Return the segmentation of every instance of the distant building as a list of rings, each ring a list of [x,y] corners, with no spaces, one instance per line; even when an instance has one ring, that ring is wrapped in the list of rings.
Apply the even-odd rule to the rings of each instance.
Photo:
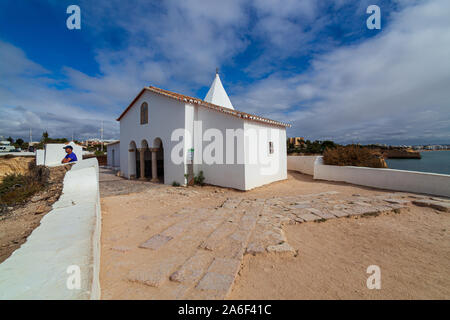
[[[296,147],[300,147],[305,144],[305,141],[303,137],[291,137],[289,138],[288,139],[288,144],[293,146]]]
[[[83,145],[87,147],[96,146],[102,145],[102,144],[106,145],[106,144],[115,142],[118,140],[103,140],[96,138],[92,139],[88,139],[82,142]]]

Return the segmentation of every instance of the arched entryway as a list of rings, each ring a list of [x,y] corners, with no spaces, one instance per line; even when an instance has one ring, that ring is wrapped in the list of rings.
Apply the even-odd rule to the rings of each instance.
[[[151,161],[150,151],[148,147],[148,143],[145,139],[141,141],[141,146],[138,150],[138,154],[136,162],[137,174],[140,180],[147,180],[151,175],[150,167]]]
[[[164,153],[162,140],[159,137],[154,139],[153,144],[153,148],[151,149],[152,153],[152,181],[155,182],[159,182],[157,181],[164,183]]]
[[[128,173],[129,179],[134,179],[137,177],[136,166],[136,160],[137,156],[136,155],[137,151],[136,144],[134,141],[131,141],[129,145],[128,154]]]

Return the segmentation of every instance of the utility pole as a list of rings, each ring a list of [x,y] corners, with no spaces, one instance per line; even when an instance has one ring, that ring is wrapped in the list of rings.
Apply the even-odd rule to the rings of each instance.
[[[101,137],[100,136],[101,144],[101,148],[102,148],[101,150],[102,152],[104,147],[103,142],[103,134],[104,130],[103,125],[103,119],[101,122],[101,131],[100,129]]]
[[[33,142],[32,141],[32,130],[30,126],[29,135],[29,143]]]

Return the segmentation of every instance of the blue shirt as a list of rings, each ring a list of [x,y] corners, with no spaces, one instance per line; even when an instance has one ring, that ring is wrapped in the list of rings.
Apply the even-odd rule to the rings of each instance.
[[[65,159],[68,159],[69,157],[70,161],[68,162],[72,162],[77,161],[77,157],[76,157],[75,153],[72,152],[71,154],[67,154],[65,157]]]

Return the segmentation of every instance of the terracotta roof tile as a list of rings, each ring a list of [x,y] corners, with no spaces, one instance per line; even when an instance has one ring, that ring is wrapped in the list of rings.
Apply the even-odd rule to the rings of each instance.
[[[216,111],[231,115],[232,116],[246,120],[254,121],[276,126],[291,127],[291,125],[289,124],[273,120],[255,115],[227,108],[206,102],[206,101],[185,95],[166,90],[152,86],[149,86],[142,89],[141,91],[136,97],[117,119],[119,122],[121,119],[132,106],[145,91],[146,90],[172,98],[176,100],[199,105]]]

